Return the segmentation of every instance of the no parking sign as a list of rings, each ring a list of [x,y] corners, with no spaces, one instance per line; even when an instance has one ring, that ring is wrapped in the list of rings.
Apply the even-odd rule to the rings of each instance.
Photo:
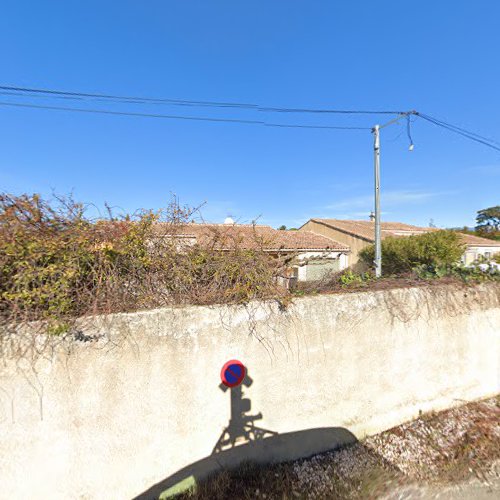
[[[223,365],[220,376],[223,384],[227,387],[231,388],[240,385],[244,379],[246,374],[246,370],[244,366],[240,361],[236,360],[230,360]]]

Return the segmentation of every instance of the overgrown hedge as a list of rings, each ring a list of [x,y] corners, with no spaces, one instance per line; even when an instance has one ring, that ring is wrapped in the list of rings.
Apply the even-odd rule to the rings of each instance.
[[[193,210],[188,207],[180,207],[175,200],[162,212],[143,211],[132,216],[114,217],[110,212],[106,218],[92,220],[86,216],[85,206],[69,198],[42,199],[39,195],[0,195],[0,337],[20,325],[37,321],[45,332],[56,334],[69,332],[77,317],[152,308],[176,304],[245,303],[254,299],[276,299],[283,303],[291,298],[288,290],[280,286],[277,278],[284,275],[294,256],[277,259],[269,257],[257,235],[251,249],[241,247],[238,238],[227,238],[217,230],[203,238],[203,245],[186,243],[185,239],[175,237],[193,217]],[[437,231],[417,236],[385,239],[382,243],[384,276],[412,272],[425,279],[450,275],[465,280],[497,279],[500,274],[493,268],[486,273],[479,269],[466,269],[456,265],[464,250],[457,234],[451,231]],[[325,280],[324,289],[367,286],[375,281],[371,273],[359,275],[348,270]],[[370,266],[373,262],[374,250],[372,246],[362,250],[361,257]]]
[[[276,298],[284,294],[275,281],[285,262],[272,259],[257,246],[255,250],[240,249],[237,241],[226,242],[226,248],[223,253],[208,242],[204,245],[184,245],[175,235],[191,218],[193,211],[187,207],[181,207],[174,201],[162,212],[142,212],[134,216],[112,217],[93,221],[86,217],[84,206],[69,199],[44,200],[38,195],[15,196],[4,194],[0,196],[0,321],[3,326],[41,320],[51,333],[67,332],[74,317],[92,314],[119,312],[177,304],[241,303],[254,299]]]
[[[382,242],[382,269],[385,274],[401,274],[408,273],[417,268],[423,266],[435,268],[457,264],[465,250],[465,246],[460,241],[459,235],[454,231],[443,230],[405,237],[387,237]],[[372,267],[374,259],[374,244],[361,250],[360,259]]]

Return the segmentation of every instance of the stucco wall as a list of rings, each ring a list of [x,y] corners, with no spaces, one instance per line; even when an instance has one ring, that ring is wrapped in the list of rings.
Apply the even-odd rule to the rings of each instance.
[[[486,257],[491,257],[500,252],[500,247],[496,246],[489,246],[491,247],[483,246],[473,246],[469,245],[465,253],[464,252],[463,260],[466,265],[471,264],[481,256]]]
[[[7,361],[0,367],[0,498],[100,499],[125,499],[144,493],[145,499],[185,478],[199,478],[220,464],[233,464],[246,458],[276,460],[314,453],[351,439],[385,429],[417,416],[419,411],[437,410],[499,392],[500,289],[492,285],[461,289],[439,287],[318,296],[298,299],[285,313],[270,305],[254,304],[249,308],[211,307],[176,308],[102,318],[91,331],[107,332],[112,341],[82,342],[57,346],[31,369],[29,361]],[[261,412],[263,417],[253,424],[276,433],[258,442],[226,450],[214,457],[211,452],[230,418],[230,397],[246,418]],[[246,363],[253,383],[240,394],[219,389],[219,371],[224,362],[234,357]]]
[[[312,281],[319,280],[330,273],[343,270],[347,267],[348,254],[340,252],[305,252],[298,255],[296,259],[300,265],[296,265],[298,281]],[[303,261],[311,261],[306,264]]]
[[[311,220],[310,220],[298,230],[310,231],[330,238],[340,243],[347,245],[350,249],[347,258],[347,266],[353,266],[359,262],[359,253],[361,249],[371,244],[371,243],[360,238],[335,229],[324,224]]]

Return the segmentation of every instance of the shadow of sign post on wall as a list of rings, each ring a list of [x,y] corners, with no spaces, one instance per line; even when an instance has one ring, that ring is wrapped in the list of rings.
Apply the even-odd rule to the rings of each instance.
[[[230,418],[228,426],[224,429],[213,450],[212,454],[218,453],[231,447],[272,436],[278,433],[262,428],[255,425],[255,421],[262,419],[262,412],[255,415],[246,415],[251,409],[251,400],[247,398],[243,398],[243,393],[242,386],[249,388],[253,382],[243,364],[237,360],[231,360],[224,365],[221,371],[221,376],[222,382],[219,387],[223,392],[230,390]]]
[[[255,421],[263,419],[262,412],[251,416],[251,400],[244,397],[243,388],[250,388],[253,383],[244,365],[235,359],[224,364],[221,371],[221,383],[218,387],[224,392],[230,391],[230,416],[228,425],[222,432],[210,455],[186,466],[136,496],[135,500],[152,500],[172,498],[188,490],[196,489],[199,482],[208,476],[224,469],[232,469],[244,462],[250,462],[263,464],[294,460],[330,450],[356,442],[356,437],[345,428],[333,427],[307,429],[281,434],[255,425]]]

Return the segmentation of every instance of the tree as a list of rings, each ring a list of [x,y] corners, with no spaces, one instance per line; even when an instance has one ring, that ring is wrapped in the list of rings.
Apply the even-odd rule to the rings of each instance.
[[[480,210],[477,212],[476,223],[476,231],[484,237],[488,237],[494,239],[500,239],[500,205],[495,206]]]
[[[280,230],[287,230],[287,229],[286,225],[282,225],[277,229]]]

